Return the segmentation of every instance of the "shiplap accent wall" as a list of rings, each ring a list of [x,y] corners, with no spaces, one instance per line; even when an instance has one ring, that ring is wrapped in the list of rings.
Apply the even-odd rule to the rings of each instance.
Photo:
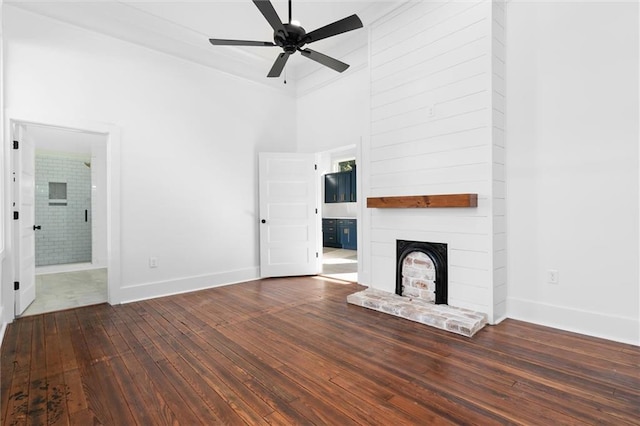
[[[494,0],[492,4],[491,39],[491,45],[492,73],[491,77],[492,87],[491,95],[492,109],[492,157],[493,161],[492,178],[493,253],[493,312],[494,322],[506,318],[507,283],[506,226],[505,210],[506,206],[505,197],[505,101],[506,88],[505,77],[505,62],[506,44],[505,35],[506,15],[505,2]]]
[[[478,192],[478,207],[462,209],[370,209],[371,287],[393,292],[395,284],[395,245],[397,239],[447,243],[449,251],[449,304],[486,312],[492,323],[503,315],[506,292],[504,268],[504,134],[503,129],[504,77],[504,6],[486,1],[408,2],[371,26],[370,55],[371,89],[371,135],[365,147],[368,170],[368,196],[416,195]]]

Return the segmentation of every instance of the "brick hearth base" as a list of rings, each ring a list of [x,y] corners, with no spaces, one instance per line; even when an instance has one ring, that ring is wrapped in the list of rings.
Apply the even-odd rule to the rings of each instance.
[[[458,308],[442,304],[435,304],[374,289],[366,289],[366,290],[352,294],[347,297],[347,302],[356,305],[386,313],[420,323],[470,337],[487,324],[487,315],[466,309]]]

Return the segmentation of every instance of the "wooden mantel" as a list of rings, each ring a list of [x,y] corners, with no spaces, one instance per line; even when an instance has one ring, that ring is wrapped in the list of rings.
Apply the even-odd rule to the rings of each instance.
[[[437,208],[460,207],[477,207],[477,194],[466,193],[464,194],[452,194],[430,195],[378,197],[371,197],[367,198],[367,208]]]

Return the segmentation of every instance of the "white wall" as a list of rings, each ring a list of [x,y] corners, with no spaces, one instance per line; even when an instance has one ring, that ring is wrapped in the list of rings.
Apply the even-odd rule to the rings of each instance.
[[[6,108],[113,124],[121,129],[121,166],[122,288],[119,293],[124,301],[255,278],[258,274],[257,155],[259,151],[295,151],[295,120],[281,118],[295,116],[295,100],[275,89],[249,82],[188,62],[22,11],[5,5],[4,9],[5,51],[6,56],[5,93]],[[158,257],[159,267],[151,270],[147,264],[150,256]]]
[[[638,91],[639,15],[637,2],[606,3],[586,2],[512,2],[508,4],[507,47],[507,176],[509,316],[516,318],[616,340],[640,343],[638,207]],[[546,271],[550,269],[559,270],[559,284],[547,283]]]
[[[316,153],[359,144],[364,134],[368,132],[369,73],[367,68],[361,68],[352,72],[348,69],[343,77],[333,81],[327,81],[317,89],[297,97],[297,143],[299,152]],[[326,75],[327,78],[335,76]]]

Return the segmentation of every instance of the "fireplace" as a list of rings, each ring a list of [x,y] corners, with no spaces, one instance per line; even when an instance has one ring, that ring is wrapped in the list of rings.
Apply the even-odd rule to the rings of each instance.
[[[441,304],[447,304],[447,289],[448,285],[447,270],[448,263],[447,256],[447,244],[441,243],[397,240],[396,275],[396,294],[411,298],[416,298],[430,303]]]
[[[396,287],[395,295],[390,288],[384,290],[371,287],[347,296],[348,303],[381,312],[470,337],[487,324],[487,315],[464,308],[450,305],[448,299],[448,245],[442,243],[396,240],[397,255],[396,260]],[[389,276],[389,284],[393,285],[393,277]],[[455,297],[451,302],[456,305]]]

